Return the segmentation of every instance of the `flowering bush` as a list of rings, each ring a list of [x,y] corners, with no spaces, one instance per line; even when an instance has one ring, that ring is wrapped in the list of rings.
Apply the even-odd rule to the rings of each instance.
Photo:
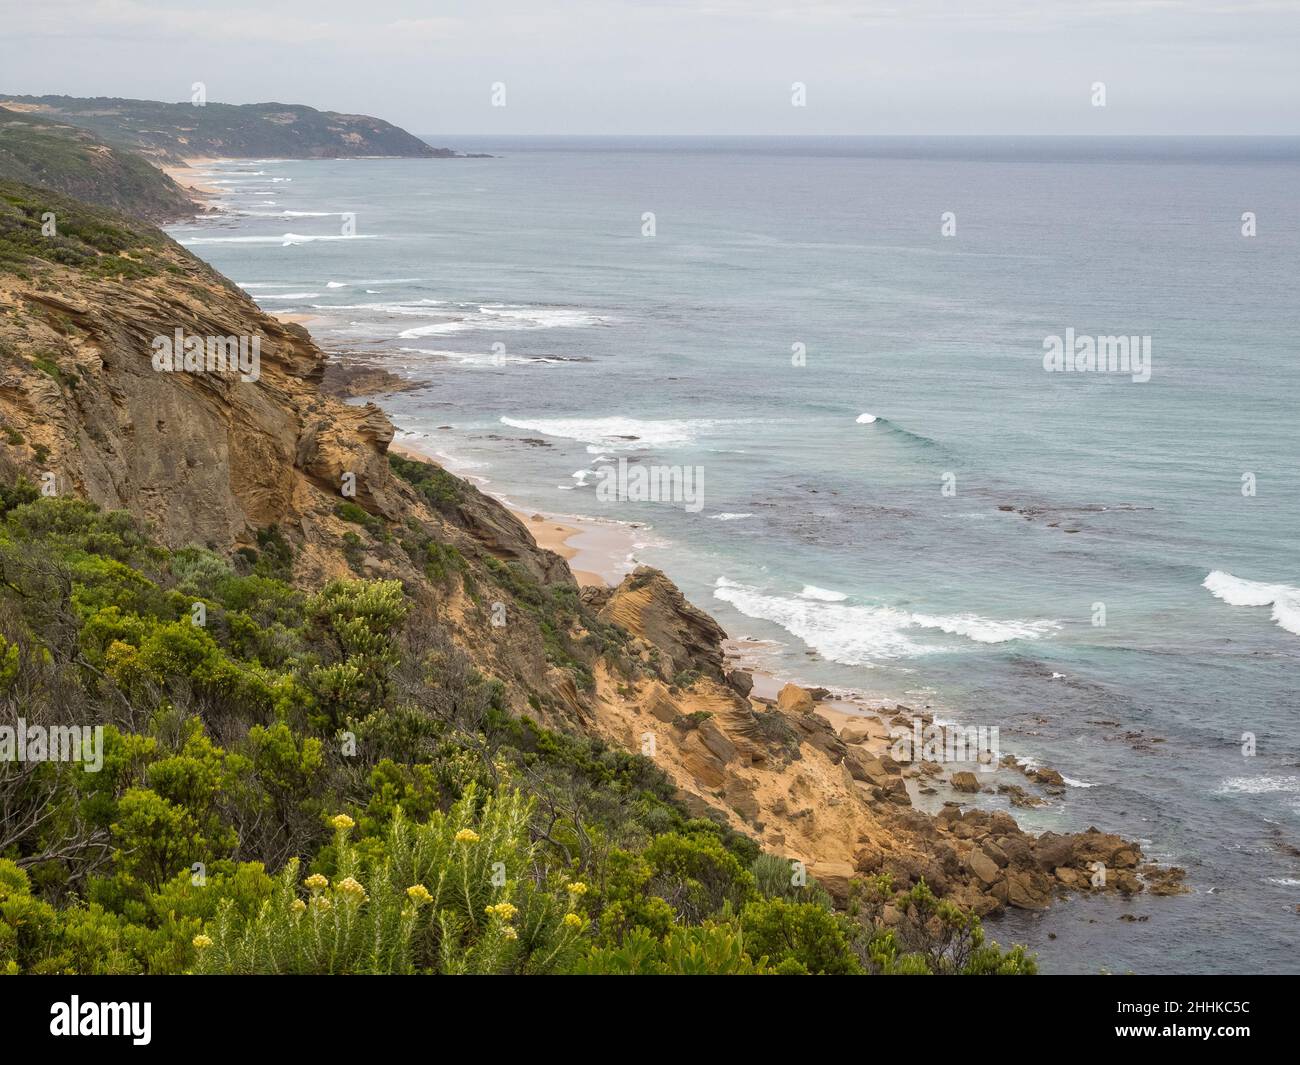
[[[302,879],[297,859],[286,864],[276,891],[251,918],[241,917],[233,906],[223,908],[207,934],[211,941],[199,949],[197,971],[208,973],[545,973],[564,969],[580,951],[586,920],[569,909],[570,887],[561,876],[541,876],[527,827],[532,804],[517,792],[502,792],[481,798],[473,785],[447,813],[436,812],[425,824],[413,824],[398,811],[383,841],[382,856],[368,861],[348,838],[355,825],[345,814],[332,817],[337,874],[332,880],[319,872]]]

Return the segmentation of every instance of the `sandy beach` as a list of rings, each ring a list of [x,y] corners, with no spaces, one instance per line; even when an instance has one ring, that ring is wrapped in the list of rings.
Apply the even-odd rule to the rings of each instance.
[[[163,172],[184,189],[204,208],[215,208],[213,201],[221,198],[224,194],[219,187],[206,184],[195,177],[194,169],[220,160],[198,157],[185,160],[185,165],[159,167]]]

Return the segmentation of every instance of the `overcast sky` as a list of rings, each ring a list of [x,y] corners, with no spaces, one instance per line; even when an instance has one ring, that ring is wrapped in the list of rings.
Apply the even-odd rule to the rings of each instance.
[[[791,0],[503,0],[261,0],[0,0],[0,92],[189,100],[191,83],[204,81],[210,101],[304,103],[324,109],[374,114],[424,134],[519,133],[1300,133],[1300,0],[835,0],[801,3]],[[806,83],[806,108],[790,105],[793,82]],[[1107,107],[1092,107],[1092,83],[1105,82]],[[492,86],[504,82],[506,107],[492,107]]]

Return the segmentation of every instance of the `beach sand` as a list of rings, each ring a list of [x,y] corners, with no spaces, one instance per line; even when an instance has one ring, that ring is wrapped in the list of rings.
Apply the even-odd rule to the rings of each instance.
[[[164,166],[160,168],[164,173],[184,189],[204,208],[214,208],[213,201],[221,198],[224,194],[220,187],[204,184],[194,176],[194,169],[219,160],[209,158],[197,157],[184,160],[187,165],[177,166]]]
[[[310,329],[311,324],[321,319],[321,315],[306,313],[281,313],[271,315],[280,322],[287,323],[298,324]]]

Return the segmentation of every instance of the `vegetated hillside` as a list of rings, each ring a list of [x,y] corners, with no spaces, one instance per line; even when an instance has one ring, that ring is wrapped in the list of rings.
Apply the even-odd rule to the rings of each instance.
[[[781,709],[750,698],[746,676],[724,672],[721,629],[655,570],[640,569],[615,589],[579,591],[563,559],[539,548],[512,513],[436,465],[388,454],[393,428],[378,407],[342,405],[318,389],[325,358],[304,330],[266,316],[237,288],[156,230],[29,186],[0,183],[0,726],[103,726],[95,773],[70,762],[0,761],[0,968],[13,972],[1027,972],[1033,961],[984,943],[978,918],[1008,906],[1045,907],[1061,889],[1141,892],[1139,847],[1102,832],[1029,837],[1006,814],[949,808],[937,819],[911,809],[899,766],[836,732],[809,699]],[[155,339],[183,335],[258,338],[257,378],[153,368]],[[41,236],[42,210],[61,218],[58,238]],[[1109,870],[1104,886],[1091,887],[1090,862]]]
[[[76,126],[29,112],[15,112],[0,108],[0,179],[38,185],[96,205],[107,207],[153,222],[169,221],[194,214],[199,208],[169,176],[132,151],[105,145],[97,135]]]
[[[455,157],[451,149],[435,148],[393,124],[370,116],[323,112],[305,105],[270,103],[235,105],[211,102],[201,105],[100,97],[84,98],[53,96],[0,96],[0,106],[58,119],[95,132],[110,143],[133,148],[161,162],[173,163],[191,157],[222,157],[329,158],[375,156],[418,157]]]

